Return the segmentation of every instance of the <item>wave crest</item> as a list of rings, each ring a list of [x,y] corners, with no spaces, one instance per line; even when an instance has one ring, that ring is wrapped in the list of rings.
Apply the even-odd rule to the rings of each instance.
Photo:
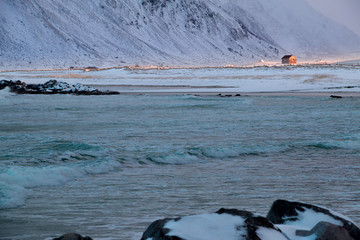
[[[60,185],[65,183],[90,174],[99,174],[113,171],[121,167],[121,163],[111,160],[107,160],[103,161],[94,161],[91,163],[87,162],[86,164],[70,164],[66,166],[58,166],[32,167],[12,166],[7,168],[0,172],[0,209],[12,208],[20,206],[24,204],[27,197],[31,192],[29,189],[35,187]]]

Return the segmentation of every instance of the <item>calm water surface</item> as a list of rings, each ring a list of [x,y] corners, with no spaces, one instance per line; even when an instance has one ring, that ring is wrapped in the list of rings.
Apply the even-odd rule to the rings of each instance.
[[[26,96],[12,96],[2,94],[0,101],[0,239],[45,239],[73,231],[99,239],[140,239],[142,233],[152,221],[160,218],[202,213],[215,212],[221,207],[244,209],[266,215],[272,202],[279,198],[306,202],[325,206],[348,216],[360,223],[360,98],[333,99],[326,97],[246,97],[232,98],[184,96]]]

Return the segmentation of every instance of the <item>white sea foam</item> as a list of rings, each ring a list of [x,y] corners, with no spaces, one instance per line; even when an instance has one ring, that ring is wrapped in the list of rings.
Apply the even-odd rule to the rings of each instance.
[[[14,166],[4,169],[0,174],[0,209],[16,207],[24,204],[29,194],[31,194],[30,189],[34,187],[47,186],[53,186],[63,184],[69,181],[74,180],[89,174],[99,174],[115,170],[121,166],[120,162],[112,161],[103,161],[101,162],[95,162],[85,165],[54,166],[38,167],[28,167]]]
[[[3,88],[5,89],[0,90],[0,99],[2,100],[10,96],[16,95],[15,94],[10,92],[10,88],[8,87]]]

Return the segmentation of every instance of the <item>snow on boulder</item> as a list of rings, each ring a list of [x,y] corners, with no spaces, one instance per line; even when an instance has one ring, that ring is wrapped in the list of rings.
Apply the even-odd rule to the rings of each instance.
[[[223,208],[215,213],[188,216],[180,218],[158,220],[152,223],[144,233],[141,240],[217,240],[221,239],[228,240],[287,240],[280,230],[265,218],[246,211],[242,211],[235,209],[225,209]]]
[[[360,230],[352,220],[340,214],[325,208],[313,205],[297,202],[291,202],[284,200],[276,200],[273,204],[266,218],[273,223],[284,232],[285,232],[290,239],[333,239],[348,239],[348,234],[355,240],[360,240]],[[337,238],[328,238],[325,236],[332,236],[328,233],[335,233],[336,231]],[[311,238],[300,238],[306,236],[314,236]]]

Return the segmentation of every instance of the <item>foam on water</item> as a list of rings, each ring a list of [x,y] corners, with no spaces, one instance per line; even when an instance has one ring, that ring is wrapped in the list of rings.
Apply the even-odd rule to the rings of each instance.
[[[7,98],[8,97],[15,95],[14,93],[10,92],[10,88],[8,87],[3,88],[5,89],[0,90],[0,100],[3,100]]]
[[[210,160],[214,161],[218,161],[235,158],[243,156],[254,155],[254,156],[262,154],[270,153],[274,153],[284,151],[289,147],[287,146],[275,146],[253,145],[245,145],[243,146],[222,147],[210,146],[204,146],[192,147],[183,149],[179,149],[175,151],[171,151],[164,155],[158,154],[154,154],[146,156],[146,160],[158,164],[181,165],[186,164],[192,164],[197,163],[206,162]]]
[[[122,166],[119,162],[111,160],[106,160],[104,161],[94,161],[90,163],[82,164],[74,164],[66,166],[55,166],[33,167],[10,166],[4,169],[0,172],[0,209],[11,208],[23,205],[25,203],[26,199],[31,192],[31,188],[45,186],[60,185],[65,183],[90,174],[100,174],[118,169]]]
[[[360,143],[360,139],[356,134],[354,135],[339,139],[334,139],[320,142],[312,143],[308,144],[307,147],[311,147],[316,148],[328,150],[337,149],[346,149],[359,150]]]

